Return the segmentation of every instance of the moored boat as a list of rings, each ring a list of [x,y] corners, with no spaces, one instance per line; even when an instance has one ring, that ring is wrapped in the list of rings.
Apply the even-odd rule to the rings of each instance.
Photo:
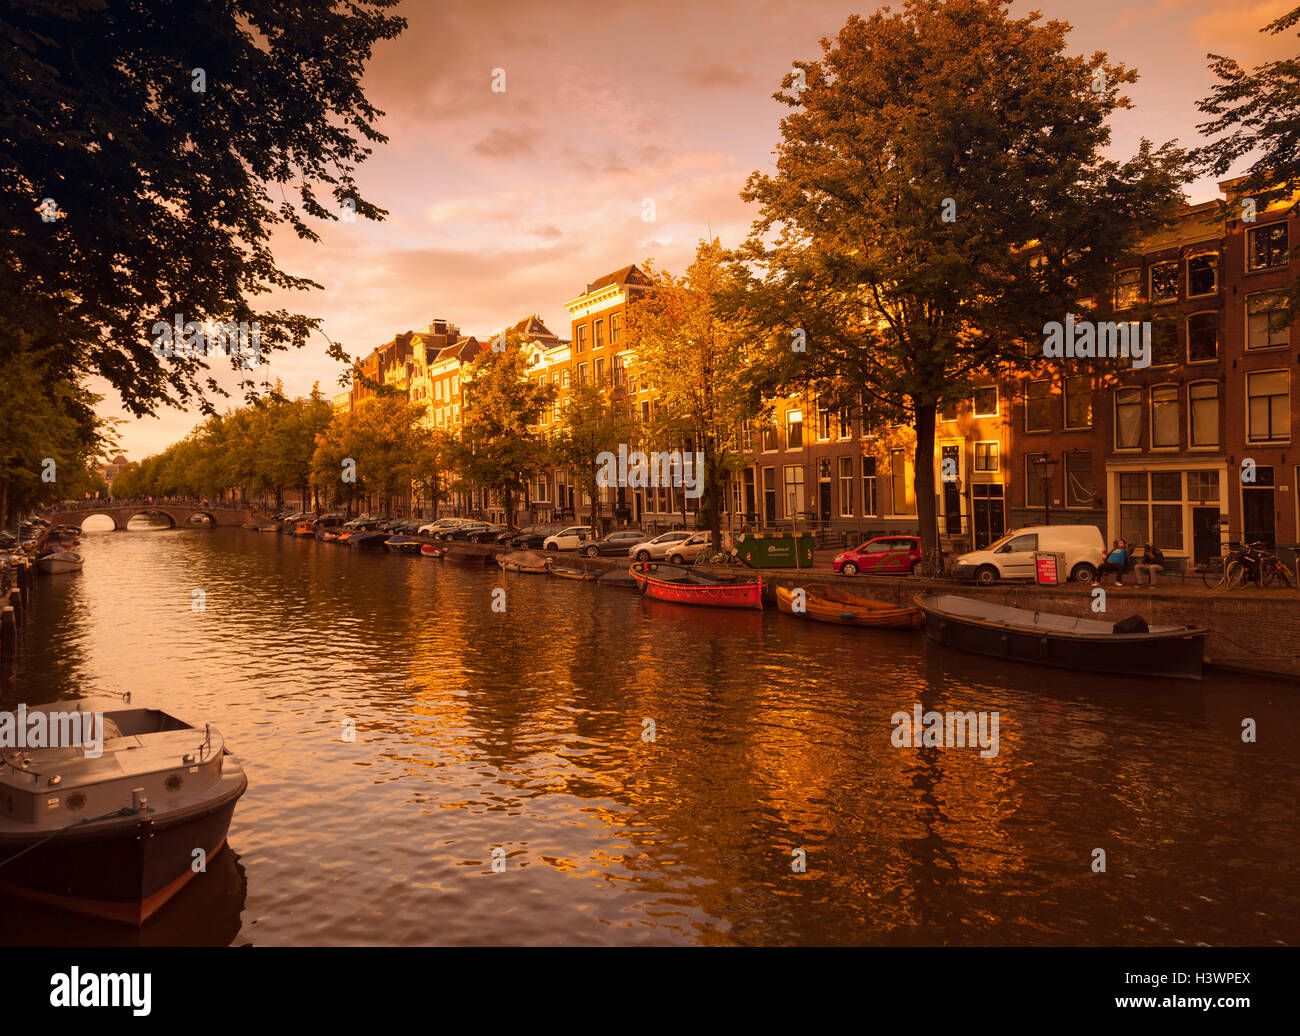
[[[304,520],[296,523],[293,535],[297,537],[315,537],[315,520]]]
[[[346,541],[347,546],[351,548],[380,550],[384,549],[390,534],[384,532],[357,532],[348,537]]]
[[[840,588],[826,584],[809,584],[799,588],[776,587],[775,592],[779,609],[785,613],[818,621],[863,627],[899,629],[917,629],[924,621],[920,608],[910,605],[900,605],[876,601],[854,595]],[[803,590],[803,597],[795,608],[796,590]]]
[[[139,926],[196,875],[197,849],[209,860],[224,848],[231,816],[248,783],[240,763],[229,753],[219,732],[209,727],[191,725],[160,710],[132,706],[116,699],[86,698],[18,709],[19,714],[45,713],[48,730],[61,729],[77,743],[60,747],[6,748],[0,755],[0,885],[15,894],[86,914]]]
[[[762,609],[762,579],[731,580],[679,566],[648,562],[639,562],[631,565],[629,571],[643,595],[662,601],[703,606],[751,608]]]
[[[457,546],[444,548],[444,559],[450,562],[469,565],[484,565],[489,563],[494,555],[494,551],[488,548],[473,546]]]
[[[385,540],[385,546],[389,551],[394,553],[415,554],[419,553],[422,544],[419,540],[403,535],[391,536]]]
[[[443,548],[431,544],[425,543],[420,546],[420,553],[422,556],[440,559],[443,557],[445,552]]]
[[[599,573],[585,569],[568,567],[560,567],[552,566],[550,570],[552,575],[558,578],[577,581],[595,581],[598,577]]]
[[[983,601],[951,595],[925,594],[913,598],[924,615],[926,635],[950,647],[995,657],[1062,668],[1116,674],[1200,679],[1202,675],[1205,628],[1148,624],[1137,618],[1117,623],[999,605]]]
[[[36,564],[38,571],[49,574],[55,574],[82,570],[84,562],[83,556],[76,552],[67,550],[56,550],[37,557]]]
[[[620,569],[603,572],[596,581],[600,586],[630,589],[634,590],[638,589],[638,583],[627,570]]]
[[[531,574],[546,574],[550,568],[552,560],[541,554],[531,551],[521,551],[497,556],[496,560],[502,570]]]

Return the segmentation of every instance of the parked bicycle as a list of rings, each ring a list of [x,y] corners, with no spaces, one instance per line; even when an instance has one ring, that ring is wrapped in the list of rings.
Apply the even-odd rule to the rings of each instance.
[[[1276,583],[1285,588],[1295,588],[1297,578],[1263,542],[1253,542],[1237,551],[1235,559],[1228,563],[1226,575],[1228,589],[1235,589],[1251,581],[1260,588],[1270,587]]]
[[[951,575],[952,569],[952,559],[950,555],[941,549],[937,548],[927,553],[918,561],[914,564],[911,570],[912,574],[920,578],[940,578]]]

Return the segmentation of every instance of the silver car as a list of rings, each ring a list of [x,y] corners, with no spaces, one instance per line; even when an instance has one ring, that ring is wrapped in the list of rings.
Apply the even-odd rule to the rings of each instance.
[[[637,561],[663,560],[673,550],[692,537],[692,532],[679,530],[665,533],[651,539],[638,543],[629,549],[629,557]]]

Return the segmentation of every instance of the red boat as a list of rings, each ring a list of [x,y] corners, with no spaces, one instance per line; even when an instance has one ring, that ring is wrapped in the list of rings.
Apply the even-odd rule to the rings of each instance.
[[[421,544],[420,552],[424,557],[442,558],[444,554],[443,548],[430,544]]]
[[[761,579],[734,581],[711,575],[680,566],[651,562],[641,562],[630,565],[629,572],[643,595],[659,600],[692,605],[762,609],[762,595],[763,585]]]

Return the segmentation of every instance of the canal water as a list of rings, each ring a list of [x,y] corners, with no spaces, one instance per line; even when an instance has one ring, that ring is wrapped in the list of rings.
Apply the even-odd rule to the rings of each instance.
[[[84,572],[41,580],[20,672],[0,688],[4,708],[104,690],[218,724],[251,780],[231,827],[227,850],[139,933],[5,898],[0,940],[20,944],[746,944],[1295,944],[1299,939],[1300,684],[1217,673],[1198,683],[1096,677],[1021,667],[953,653],[912,633],[862,631],[804,622],[781,614],[697,609],[644,600],[631,592],[232,529],[106,531],[91,519],[82,541]],[[921,708],[998,713],[998,749],[894,746],[892,717]],[[1244,720],[1256,721],[1258,741],[1242,742]]]

